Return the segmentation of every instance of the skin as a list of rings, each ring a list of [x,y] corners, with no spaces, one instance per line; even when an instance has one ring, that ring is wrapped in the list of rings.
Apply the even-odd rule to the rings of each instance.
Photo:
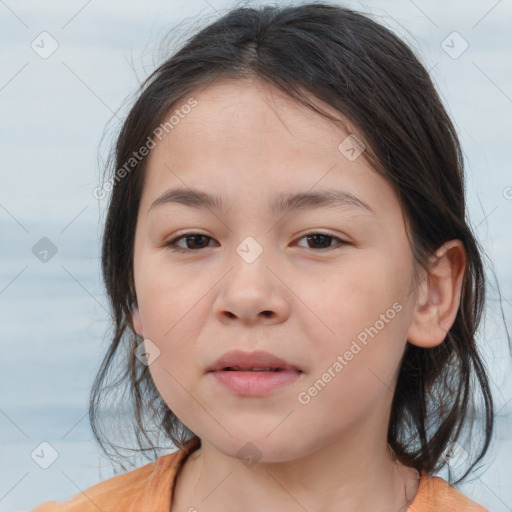
[[[191,95],[199,102],[151,151],[136,227],[134,269],[137,304],[133,317],[134,329],[161,352],[149,367],[155,385],[170,409],[202,440],[202,447],[188,458],[177,480],[171,512],[195,509],[199,511],[370,511],[401,510],[414,499],[418,486],[418,471],[395,462],[387,444],[387,427],[399,364],[407,342],[426,348],[440,344],[457,315],[466,255],[460,241],[452,240],[439,249],[429,275],[424,272],[418,287],[413,280],[414,264],[401,208],[393,188],[361,157],[351,162],[337,148],[349,133],[258,79],[229,80],[224,78]],[[263,349],[303,369],[298,381],[263,397],[238,396],[222,388],[206,370],[220,355],[233,348],[249,351]],[[293,211],[286,215],[273,214],[266,203],[273,194],[316,191],[322,189],[347,190],[372,207],[375,214],[346,206]],[[307,405],[296,398],[320,378],[363,330],[372,325],[397,302],[402,308]],[[179,204],[150,205],[167,190],[177,187],[197,189],[222,196],[225,211],[200,210]],[[264,251],[250,264],[240,257],[235,248],[250,235]],[[184,255],[164,245],[185,231],[211,237],[197,241],[181,239],[178,246],[191,249]],[[257,448],[260,459],[250,467],[237,458],[237,452],[250,441]],[[315,241],[304,237],[319,232],[334,237]],[[322,108],[341,116],[328,105],[316,100]]]

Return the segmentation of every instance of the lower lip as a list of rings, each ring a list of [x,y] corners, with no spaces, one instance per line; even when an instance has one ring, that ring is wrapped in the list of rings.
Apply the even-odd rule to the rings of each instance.
[[[235,371],[218,371],[212,372],[215,378],[224,386],[228,389],[237,394],[249,396],[262,396],[268,394],[277,389],[295,382],[301,374],[299,371],[287,370],[276,372]]]

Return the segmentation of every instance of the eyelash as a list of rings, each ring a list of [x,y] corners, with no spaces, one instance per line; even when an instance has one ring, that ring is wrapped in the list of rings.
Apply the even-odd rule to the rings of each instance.
[[[199,236],[204,237],[208,239],[213,240],[214,239],[210,237],[201,233],[192,232],[181,235],[169,241],[164,244],[164,246],[169,248],[170,250],[181,253],[197,252],[206,248],[194,249],[185,249],[177,247],[177,242],[181,240],[181,239],[192,238],[195,236]],[[347,245],[349,243],[333,235],[327,233],[317,232],[312,232],[306,234],[299,238],[299,240],[317,235],[320,235],[329,238],[333,240],[338,240],[340,246]],[[335,246],[331,246],[321,249],[315,249],[318,251],[326,251],[330,249],[337,247]]]

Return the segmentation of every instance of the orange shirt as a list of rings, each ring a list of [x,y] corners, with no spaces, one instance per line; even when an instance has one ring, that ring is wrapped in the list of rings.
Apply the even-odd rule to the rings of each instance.
[[[159,457],[156,461],[121,475],[117,475],[97,484],[74,496],[66,502],[49,501],[41,504],[29,512],[169,512],[174,484],[177,471],[188,454],[198,447],[197,443],[189,442],[182,450]],[[490,512],[471,500],[439,477],[429,477],[422,472],[417,495],[406,512]]]

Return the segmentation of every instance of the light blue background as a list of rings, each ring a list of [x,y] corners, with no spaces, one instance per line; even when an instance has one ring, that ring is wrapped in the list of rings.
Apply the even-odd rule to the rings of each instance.
[[[64,500],[114,473],[92,442],[86,414],[89,388],[108,344],[104,336],[109,323],[99,270],[99,243],[105,203],[94,198],[92,192],[99,182],[98,145],[108,120],[160,60],[157,51],[161,38],[174,26],[177,40],[211,21],[234,3],[217,0],[157,1],[17,1],[0,1],[0,32],[2,36],[0,67],[1,170],[0,175],[0,324],[1,340],[0,379],[0,511],[20,512],[49,499]],[[493,262],[503,296],[505,313],[510,326],[512,282],[510,219],[512,214],[510,155],[512,127],[511,1],[454,1],[401,0],[381,2],[344,2],[348,6],[376,14],[376,18],[398,32],[417,50],[433,77],[456,124],[467,160],[467,188],[470,217],[479,239]],[[488,317],[481,338],[500,414],[494,443],[475,479],[459,489],[494,512],[512,510],[512,420],[512,374],[494,291],[491,287]],[[41,441],[48,441],[58,450],[59,458],[46,471],[34,463],[29,454]],[[31,42],[45,30],[60,44],[50,58],[42,59],[31,47]],[[39,261],[30,250],[43,235],[51,239],[59,251],[47,264]],[[440,45],[455,30],[470,46],[459,58],[453,60]],[[110,135],[100,152],[104,156]]]

